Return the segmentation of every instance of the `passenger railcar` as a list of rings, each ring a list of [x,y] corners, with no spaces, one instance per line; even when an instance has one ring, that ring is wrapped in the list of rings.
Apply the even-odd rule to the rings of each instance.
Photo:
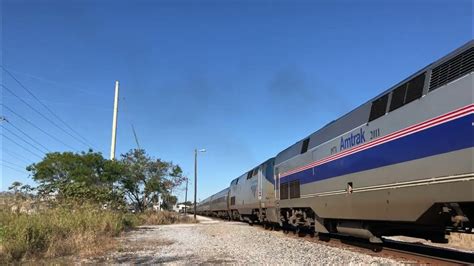
[[[209,215],[211,214],[210,207],[210,203],[211,197],[209,197],[201,201],[197,204],[196,205],[196,213],[203,215]],[[195,211],[193,210],[189,211],[191,212],[191,213]]]
[[[229,188],[227,188],[215,194],[210,197],[210,207],[209,209],[211,213],[211,215],[222,218],[229,218],[228,200],[229,192]]]

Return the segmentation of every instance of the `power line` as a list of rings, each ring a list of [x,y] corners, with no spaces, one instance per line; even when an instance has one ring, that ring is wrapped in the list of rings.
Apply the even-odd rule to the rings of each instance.
[[[20,165],[6,160],[5,161],[2,157],[2,162],[5,163],[7,163],[15,166],[18,167],[22,168],[26,166],[24,166]]]
[[[98,104],[91,103],[85,102],[55,101],[46,100],[42,100],[44,103],[49,104],[65,106],[65,105],[69,107],[74,106],[78,106],[82,108],[82,109],[86,109],[93,110],[91,109],[98,110],[102,110],[111,111],[114,109],[109,107]],[[23,99],[31,103],[34,99],[30,97],[20,97]],[[14,98],[14,96],[10,96],[4,95],[3,97],[6,99],[10,98]]]
[[[25,132],[13,124],[8,120],[5,119],[6,122],[11,126],[20,132],[28,138],[35,143],[40,146],[48,152],[50,152],[50,150],[39,142],[30,136]]]
[[[37,97],[33,94],[34,93],[30,90],[24,85],[10,72],[4,67],[2,65],[3,70],[11,77],[25,90],[39,103],[47,110],[57,119],[63,124],[70,130],[82,139],[84,142],[80,141],[84,144],[86,144],[86,146],[90,146],[96,148],[93,144],[75,130],[68,124],[62,119],[45,104]]]
[[[41,158],[43,157],[39,155],[20,144],[14,140],[2,133],[1,135],[5,138],[9,140],[20,147],[34,155],[40,158]]]
[[[24,174],[28,174],[29,176],[29,173],[24,170],[20,170],[14,167],[12,167],[8,165],[6,165],[2,163],[0,163],[1,166],[5,167],[10,169]]]
[[[30,164],[33,163],[21,155],[8,149],[3,147],[2,150],[3,153],[6,153],[27,164]]]
[[[3,103],[0,103],[1,107],[2,106],[21,119],[37,129],[43,133],[47,135],[53,139],[64,145],[69,148],[73,150],[75,150],[77,149],[71,146],[54,136],[42,129],[38,126],[33,123],[17,113]]]
[[[43,154],[45,153],[47,153],[42,150],[38,148],[30,142],[26,140],[17,134],[13,132],[9,129],[2,125],[1,126],[2,128],[16,137],[29,145],[38,151]]]
[[[55,122],[46,116],[38,110],[23,99],[16,94],[6,86],[3,84],[0,85],[5,88],[8,92],[17,98],[31,109],[34,111],[49,122],[56,127],[62,131],[76,140],[80,142],[86,146],[90,146],[89,145],[67,131],[61,127]]]

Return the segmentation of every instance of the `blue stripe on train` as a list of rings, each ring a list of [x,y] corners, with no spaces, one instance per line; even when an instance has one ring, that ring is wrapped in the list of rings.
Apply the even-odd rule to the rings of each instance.
[[[301,184],[309,183],[347,174],[363,171],[408,161],[467,148],[474,147],[474,115],[471,114],[464,117],[409,135],[354,154],[329,162],[325,164],[283,177],[281,182],[293,181],[299,179]]]

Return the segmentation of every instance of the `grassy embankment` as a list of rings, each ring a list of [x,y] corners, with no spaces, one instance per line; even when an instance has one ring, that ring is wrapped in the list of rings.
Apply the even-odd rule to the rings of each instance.
[[[137,214],[110,211],[89,207],[72,208],[59,207],[32,214],[20,214],[0,209],[0,264],[15,261],[54,258],[71,255],[94,256],[116,247],[114,238],[126,230],[143,224],[167,224],[192,221],[192,219],[168,212],[153,212]]]

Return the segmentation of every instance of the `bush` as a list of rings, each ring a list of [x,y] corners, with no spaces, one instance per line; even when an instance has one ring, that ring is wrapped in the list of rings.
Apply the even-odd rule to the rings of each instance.
[[[191,217],[168,211],[155,212],[151,211],[137,214],[106,210],[91,206],[74,206],[69,205],[61,205],[32,214],[16,213],[0,209],[0,264],[31,259],[52,258],[69,255],[97,255],[114,247],[113,237],[119,236],[123,231],[133,228],[138,225],[158,225],[178,223],[189,223],[194,221]]]
[[[157,212],[153,211],[145,211],[147,212],[140,213],[139,216],[139,223],[143,225],[162,225],[178,223],[190,223],[195,222],[193,221],[195,220],[188,216],[181,215],[175,212],[165,211],[161,211]]]
[[[58,207],[33,214],[19,214],[8,212],[0,212],[0,262],[17,261],[24,259],[37,258],[49,258],[73,254],[81,254],[92,255],[105,250],[111,246],[104,243],[110,243],[109,239],[118,235],[123,231],[138,224],[137,218],[133,216],[135,215],[118,212],[103,210],[91,207],[79,207],[74,209],[62,207]]]

